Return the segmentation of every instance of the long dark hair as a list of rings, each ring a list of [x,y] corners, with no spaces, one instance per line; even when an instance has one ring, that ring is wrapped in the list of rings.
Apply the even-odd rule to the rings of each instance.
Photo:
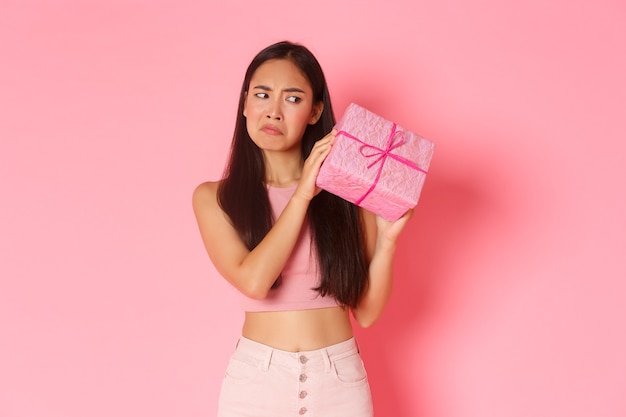
[[[274,221],[265,183],[265,166],[263,153],[250,138],[246,126],[246,120],[243,115],[245,98],[252,76],[259,66],[270,59],[287,59],[294,63],[311,84],[314,103],[323,102],[323,112],[317,123],[307,126],[301,142],[303,159],[308,157],[315,142],[330,132],[335,123],[335,119],[324,74],[318,61],[305,46],[284,41],[269,46],[257,54],[247,69],[241,90],[230,156],[218,193],[218,202],[250,251],[266,236]],[[364,247],[363,232],[357,206],[323,190],[310,201],[307,215],[317,253],[321,274],[321,283],[316,289],[322,296],[334,296],[341,305],[356,307],[367,285],[367,264]],[[274,287],[280,284],[278,279]]]

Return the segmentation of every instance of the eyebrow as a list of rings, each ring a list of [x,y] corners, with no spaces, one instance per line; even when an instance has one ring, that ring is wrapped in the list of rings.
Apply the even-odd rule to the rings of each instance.
[[[292,92],[305,93],[305,91],[299,88],[295,87],[289,87],[282,90],[284,92]],[[258,89],[266,91],[273,91],[270,87],[263,85],[258,85],[252,88],[254,89]]]

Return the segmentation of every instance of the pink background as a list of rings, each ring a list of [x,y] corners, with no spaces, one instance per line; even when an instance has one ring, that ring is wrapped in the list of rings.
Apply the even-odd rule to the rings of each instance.
[[[376,327],[358,333],[370,376],[378,416],[466,417],[537,416],[626,416],[626,156],[626,7],[618,0],[578,1],[374,1],[365,8],[360,1],[225,1],[221,7],[206,1],[126,0],[79,1],[2,0],[0,8],[0,417],[214,416],[220,381],[242,319],[233,291],[218,277],[203,251],[189,199],[196,184],[220,175],[229,146],[242,74],[253,55],[265,45],[285,38],[305,43],[316,54],[326,71],[338,117],[352,100],[438,143],[418,209],[398,251],[396,288],[388,310]]]

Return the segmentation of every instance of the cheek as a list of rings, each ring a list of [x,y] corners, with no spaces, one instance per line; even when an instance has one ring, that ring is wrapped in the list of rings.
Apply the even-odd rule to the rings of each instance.
[[[309,108],[310,109],[305,109],[299,110],[294,116],[294,120],[298,122],[296,123],[303,125],[305,129],[307,125],[308,125],[311,118],[311,111],[313,111]]]
[[[254,118],[259,116],[264,111],[263,107],[263,103],[258,100],[249,99],[247,98],[244,104],[244,109],[243,114],[248,118]]]

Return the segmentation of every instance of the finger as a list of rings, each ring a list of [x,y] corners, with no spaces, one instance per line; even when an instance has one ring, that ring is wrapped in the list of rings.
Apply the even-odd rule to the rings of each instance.
[[[332,131],[322,138],[317,141],[316,140],[316,145],[321,144],[319,145],[324,144],[331,143],[335,140],[337,133],[337,131],[336,130],[332,130]]]
[[[332,145],[333,141],[333,139],[331,138],[324,138],[315,143],[313,150],[318,150],[321,148],[325,148]]]
[[[314,147],[311,152],[313,154],[323,155],[329,153],[332,148],[332,143],[331,141],[328,141],[324,142],[318,142]]]

